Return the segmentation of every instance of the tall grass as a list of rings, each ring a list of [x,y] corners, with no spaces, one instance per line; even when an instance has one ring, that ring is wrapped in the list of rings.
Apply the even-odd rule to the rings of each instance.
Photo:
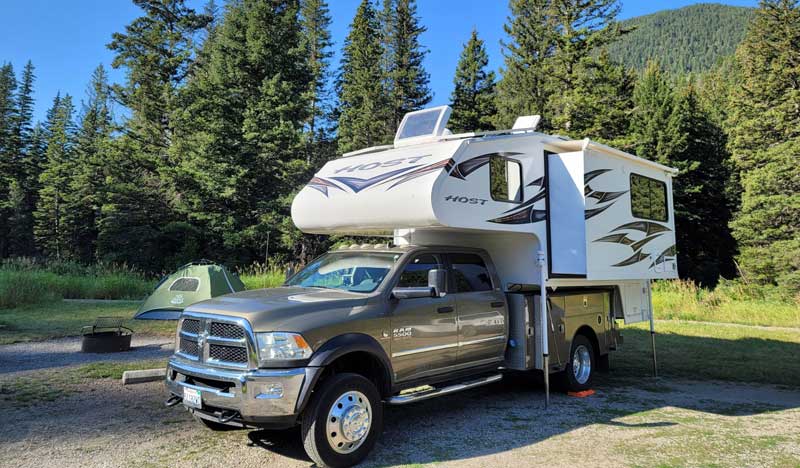
[[[155,282],[140,273],[126,267],[103,265],[84,266],[68,262],[41,263],[28,259],[11,259],[0,264],[0,308],[12,308],[27,304],[34,304],[63,299],[142,299],[151,291]]]
[[[245,285],[246,289],[257,289],[277,287],[283,284],[285,280],[285,267],[276,263],[259,263],[257,262],[238,270],[238,274],[240,278]]]
[[[698,287],[695,283],[683,280],[657,281],[653,285],[653,306],[656,319],[720,322],[769,326],[800,327],[800,304],[793,298],[782,297],[772,290],[763,288],[757,288],[735,281],[723,281],[713,290]]]

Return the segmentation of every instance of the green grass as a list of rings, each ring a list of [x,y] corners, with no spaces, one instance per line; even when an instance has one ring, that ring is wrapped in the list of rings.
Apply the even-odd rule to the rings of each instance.
[[[791,298],[777,296],[774,292],[767,289],[752,288],[737,282],[723,282],[714,291],[700,288],[689,281],[661,281],[653,283],[653,307],[656,319],[734,323],[750,325],[793,327],[800,328],[800,304]]]
[[[687,322],[659,322],[656,327],[656,339],[659,376],[695,379],[709,379],[773,384],[800,387],[800,353],[800,330],[764,329],[733,325],[718,325]],[[640,377],[651,372],[651,349],[649,329],[643,324],[623,327],[622,332],[624,342],[621,350],[612,354],[612,377]]]
[[[0,309],[17,307],[21,305],[51,302],[64,298],[69,299],[143,299],[153,288],[155,281],[129,269],[98,265],[89,267],[68,263],[41,264],[25,259],[11,259],[0,264]]]
[[[59,302],[23,306],[13,309],[0,309],[0,345],[24,341],[35,341],[62,337],[79,335],[82,326],[92,325],[98,316],[119,316],[129,318],[124,324],[131,328],[138,334],[149,334],[170,335],[175,332],[176,322],[172,321],[140,320],[131,320],[139,305],[138,302],[95,303],[91,302]]]
[[[238,273],[247,290],[256,289],[270,288],[280,286],[285,282],[286,268],[280,265],[274,264],[268,264],[254,263],[238,271]]]

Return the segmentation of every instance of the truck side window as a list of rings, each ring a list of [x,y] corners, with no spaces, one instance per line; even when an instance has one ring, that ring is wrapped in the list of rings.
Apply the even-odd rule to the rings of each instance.
[[[522,181],[522,168],[519,162],[499,156],[492,156],[490,160],[490,189],[491,197],[496,201],[512,202],[517,203],[521,202],[523,198]]]
[[[631,196],[631,207],[632,215],[637,218],[666,222],[668,218],[666,183],[640,175],[632,173],[630,176]]]
[[[402,272],[398,282],[398,287],[428,287],[428,272],[433,269],[443,268],[442,263],[438,255],[428,254],[421,254],[410,261]]]
[[[451,254],[450,256],[455,282],[456,292],[488,291],[492,289],[491,277],[483,260],[479,255],[462,253],[463,254]]]

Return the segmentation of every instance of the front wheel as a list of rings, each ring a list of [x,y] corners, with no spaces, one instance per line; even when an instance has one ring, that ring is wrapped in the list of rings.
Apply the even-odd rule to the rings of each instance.
[[[596,362],[594,348],[588,338],[583,335],[576,335],[572,342],[571,350],[565,373],[566,386],[569,391],[581,391],[589,389],[592,383]]]
[[[354,465],[363,460],[373,447],[382,428],[383,409],[379,393],[374,385],[361,375],[349,373],[335,375],[321,384],[321,388],[315,392],[309,405],[302,418],[302,433],[305,450],[311,459],[320,467],[346,467]]]

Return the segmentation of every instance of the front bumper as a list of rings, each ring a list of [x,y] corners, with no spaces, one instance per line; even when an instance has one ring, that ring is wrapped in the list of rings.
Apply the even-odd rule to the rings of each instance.
[[[183,399],[184,387],[200,391],[202,398],[202,408],[196,411],[200,417],[207,416],[219,410],[238,412],[237,423],[268,424],[278,421],[294,421],[301,408],[302,396],[308,394],[308,388],[313,381],[318,368],[263,369],[239,371],[200,366],[172,357],[168,363],[166,379],[166,386],[173,395]]]

